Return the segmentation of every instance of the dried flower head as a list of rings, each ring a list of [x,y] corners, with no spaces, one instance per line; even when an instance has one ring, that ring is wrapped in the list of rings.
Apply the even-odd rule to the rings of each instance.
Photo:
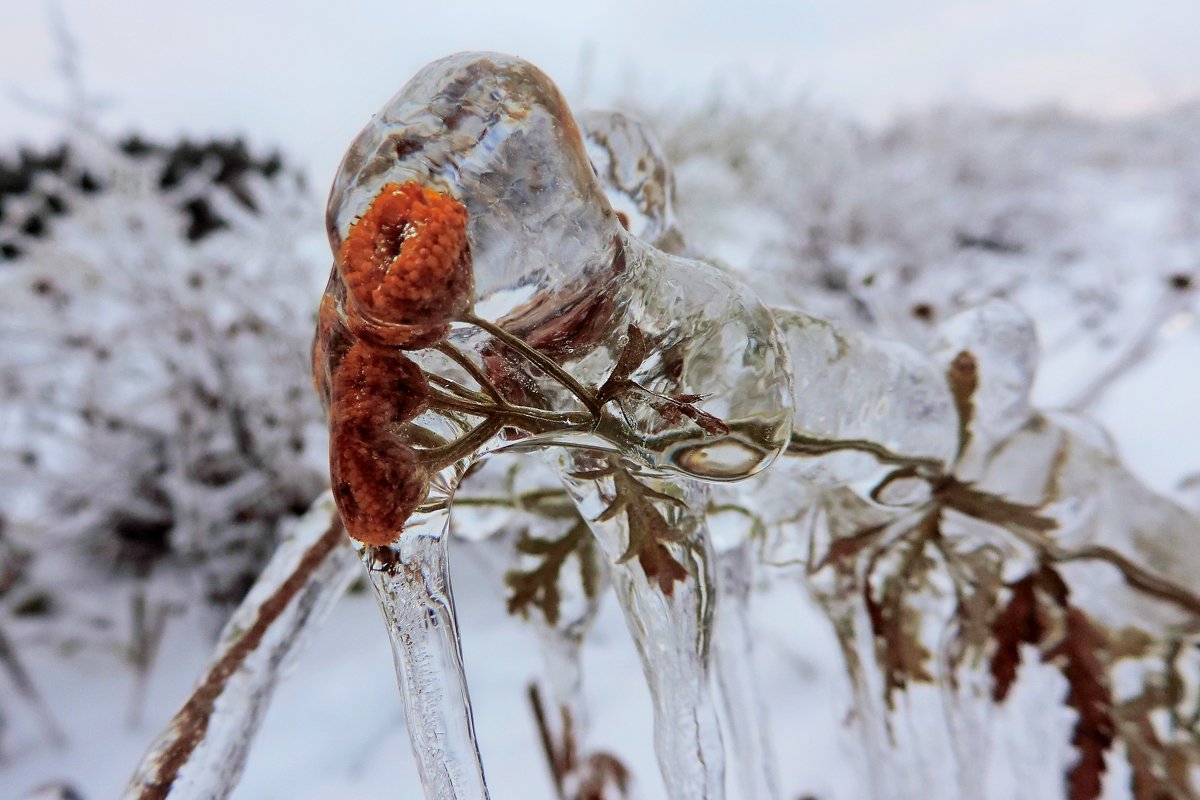
[[[404,523],[427,494],[428,473],[415,450],[397,437],[393,427],[414,418],[428,407],[429,386],[422,370],[401,352],[357,339],[344,351],[332,372],[330,391],[330,467],[334,496],[349,533],[355,538],[372,546],[393,543]]]
[[[351,424],[343,423],[333,425],[331,432],[330,467],[333,495],[349,534],[357,540],[372,546],[387,546],[397,539],[405,523],[427,495],[429,476],[419,456],[413,448],[394,437],[386,436],[363,437],[361,429]]]
[[[440,331],[451,320],[470,308],[475,295],[471,255],[467,238],[467,210],[459,201],[413,182],[385,185],[364,214],[352,225],[337,255],[337,268],[347,290],[351,321],[385,326],[437,327]],[[389,345],[405,346],[404,336],[382,334]],[[412,331],[414,337],[426,338],[422,331]]]

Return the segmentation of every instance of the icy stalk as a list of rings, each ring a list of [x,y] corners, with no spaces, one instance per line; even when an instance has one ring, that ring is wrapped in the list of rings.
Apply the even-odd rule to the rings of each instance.
[[[450,584],[446,549],[449,515],[444,504],[432,511],[415,513],[394,545],[362,548],[361,553],[387,625],[412,748],[418,764],[427,800],[485,800],[488,796],[477,746]]]
[[[584,632],[576,625],[552,625],[541,619],[534,623],[544,668],[537,684],[530,687],[530,699],[557,794],[561,798],[590,797],[586,792],[588,784],[604,780],[603,768],[609,763],[601,759],[598,764],[589,744],[589,713],[583,692],[582,647]]]
[[[661,512],[678,537],[668,552],[656,550],[656,555],[632,559],[639,539],[653,534],[638,527],[649,524],[646,512],[630,510],[649,500],[627,497],[641,481],[632,479],[619,463],[610,464],[611,477],[592,479],[577,476],[596,472],[595,458],[575,457],[570,469],[564,470],[564,481],[603,549],[613,562],[611,579],[639,654],[654,706],[656,754],[669,797],[673,800],[719,800],[724,797],[724,749],[717,715],[710,691],[710,638],[715,598],[712,571],[712,553],[701,509],[705,507],[706,493],[699,483],[676,479],[648,481],[657,496],[677,499]],[[652,565],[650,558],[666,558],[676,566]],[[626,513],[609,513],[620,506]]]
[[[582,687],[581,637],[568,631],[536,622],[536,633],[543,663],[543,670],[538,686],[531,689],[536,693],[535,712],[540,718],[537,722],[547,740],[543,744],[551,763],[552,777],[560,796],[572,796],[578,793],[579,767],[577,759],[587,748],[588,715]]]
[[[123,795],[126,800],[216,800],[229,796],[243,771],[249,747],[279,679],[304,647],[308,637],[360,570],[329,495],[323,495],[285,539],[223,631],[217,652],[197,687],[144,758]]]
[[[808,581],[841,640],[865,745],[872,798],[1009,796],[992,779],[1020,767],[1025,794],[1096,800],[1112,776],[1114,758],[1126,758],[1134,796],[1195,797],[1191,771],[1197,738],[1193,694],[1162,688],[1194,684],[1195,664],[1178,656],[1191,649],[1200,600],[1191,589],[1200,559],[1200,520],[1141,486],[1117,461],[1102,430],[1071,415],[1038,413],[1029,402],[1039,350],[1031,321],[1009,302],[992,301],[945,321],[932,351],[924,353],[839,332],[800,314],[780,314],[797,370],[792,457],[780,469],[795,480],[821,484],[812,513],[774,520],[775,530],[807,548]],[[1044,712],[1047,702],[1068,707],[1065,726]],[[1027,753],[1031,736],[1039,741],[1038,754]]]
[[[729,737],[736,764],[734,771],[743,800],[778,800],[779,795],[773,755],[752,658],[754,649],[750,627],[749,603],[755,569],[752,544],[748,539],[717,555],[717,587],[720,600],[716,615],[713,647],[716,671],[728,724]]]

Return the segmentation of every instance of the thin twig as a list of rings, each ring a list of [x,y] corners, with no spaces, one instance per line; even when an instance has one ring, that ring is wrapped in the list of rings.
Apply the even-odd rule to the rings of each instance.
[[[937,459],[898,454],[879,444],[865,439],[849,439],[837,440],[812,437],[793,431],[787,450],[787,455],[802,456],[815,456],[844,451],[855,451],[870,454],[883,463],[910,466],[934,471],[939,474],[945,469],[945,464]]]
[[[585,387],[560,365],[548,356],[534,348],[522,339],[505,330],[500,326],[471,314],[467,314],[460,320],[480,328],[523,356],[547,374],[551,376],[577,397],[596,418],[601,418],[603,407],[593,392]]]
[[[343,540],[344,529],[340,518],[335,517],[324,534],[306,550],[297,565],[269,598],[260,604],[254,621],[208,671],[201,683],[173,718],[169,729],[176,733],[165,749],[154,757],[154,770],[137,795],[126,795],[142,800],[167,800],[182,768],[206,738],[209,722],[229,681],[258,648],[271,627],[284,612],[312,575]]]

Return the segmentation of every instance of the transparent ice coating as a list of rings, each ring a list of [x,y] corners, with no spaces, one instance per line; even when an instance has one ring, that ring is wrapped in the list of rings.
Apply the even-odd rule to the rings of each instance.
[[[461,53],[425,66],[378,112],[350,146],[332,185],[326,220],[332,249],[336,252],[353,221],[360,216],[385,184],[414,181],[449,195],[467,206],[478,296],[481,300],[502,291],[513,293],[507,309],[496,305],[494,312],[503,313],[537,292],[596,277],[608,269],[612,254],[612,234],[620,225],[595,181],[577,127],[557,87],[536,67],[516,57],[495,53]]]
[[[996,299],[954,315],[939,326],[938,335],[932,351],[933,360],[947,371],[959,353],[970,353],[975,363],[977,385],[971,397],[972,417],[969,428],[970,442],[958,471],[959,477],[966,477],[979,468],[979,463],[992,449],[1026,423],[1033,413],[1030,397],[1039,360],[1039,348],[1034,322],[1022,308],[1008,301]]]
[[[789,350],[794,386],[793,451],[797,438],[821,442],[870,442],[906,459],[923,459],[948,465],[958,448],[957,413],[944,374],[927,356],[903,344],[873,339],[862,333],[841,330],[825,320],[790,309],[773,309],[772,313]],[[866,453],[842,453],[803,461],[807,479],[842,484],[875,474],[880,460]]]
[[[703,262],[672,256],[645,246],[630,237],[627,251],[630,266],[628,318],[635,320],[653,346],[650,356],[631,377],[650,391],[668,396],[691,395],[703,396],[696,406],[726,423],[728,433],[701,432],[694,427],[664,427],[659,414],[635,393],[621,400],[621,411],[640,437],[632,442],[648,464],[707,480],[738,480],[767,467],[786,443],[791,421],[791,385],[788,362],[769,312],[746,286],[727,273]]]
[[[769,312],[755,296],[729,275],[708,265],[665,253],[628,232],[601,191],[578,129],[553,84],[525,61],[495,54],[461,54],[432,64],[412,79],[355,140],[333,185],[327,219],[331,244],[340,259],[326,299],[317,375],[327,385],[361,386],[357,376],[387,374],[365,393],[350,390],[332,399],[330,409],[375,410],[374,416],[335,428],[349,436],[335,452],[365,458],[347,461],[346,476],[375,470],[382,453],[400,452],[416,464],[405,476],[436,474],[423,503],[386,546],[386,531],[361,551],[388,623],[414,751],[419,761],[427,798],[486,798],[472,725],[446,564],[447,517],[460,480],[475,458],[501,449],[567,447],[563,459],[597,458],[623,475],[637,463],[655,470],[638,479],[566,476],[576,502],[614,566],[613,581],[643,658],[655,705],[659,760],[676,798],[721,797],[722,743],[709,690],[707,629],[712,603],[701,486],[669,474],[732,481],[760,472],[786,447],[791,418],[787,357]],[[401,257],[436,260],[437,241],[416,238],[433,217],[352,228],[388,184],[381,209],[410,196],[449,209],[437,224],[465,217],[470,260],[456,243],[452,265],[471,264],[476,295],[471,308],[447,302],[445,322],[455,324],[449,335],[393,336],[382,317],[361,321],[346,295],[349,252],[363,253],[368,278],[384,282]],[[617,480],[640,499],[634,511],[601,520],[592,504]],[[631,191],[645,199],[646,219],[669,213],[669,196],[654,202],[648,182]],[[357,494],[339,483],[350,510],[378,507],[379,494]],[[674,488],[685,508],[652,493],[640,479]],[[352,372],[342,351],[376,359]],[[655,541],[630,561],[635,541]],[[378,419],[409,413],[389,428]],[[613,145],[614,165],[628,149]],[[403,383],[386,382],[407,369]]]
[[[1133,590],[1095,549],[1101,548],[1119,555],[1152,579],[1193,593],[1200,570],[1200,517],[1147,488],[1121,463],[1102,434],[1086,421],[1067,413],[1036,414],[995,451],[977,485],[984,490],[1004,493],[1008,498],[1041,508],[1059,527],[1051,534],[1055,543],[1069,553],[1091,553],[1093,557],[1080,559],[1068,569],[1079,571],[1079,600],[1089,611],[1113,627],[1136,626],[1160,635],[1186,623],[1193,624],[1200,606],[1189,609],[1170,599]]]
[[[751,614],[750,602],[755,574],[754,556],[756,544],[747,538],[717,555],[716,573],[718,591],[721,601],[717,608],[713,649],[717,675],[728,725],[732,751],[735,757],[732,769],[743,800],[776,800],[780,797],[775,760],[770,741],[760,682],[756,677],[753,663],[754,637],[750,624]]]
[[[430,500],[411,518],[395,545],[388,547],[361,546],[360,552],[386,624],[405,711],[406,724],[427,800],[485,800],[488,796],[476,740],[451,585],[446,541],[450,522],[448,495],[461,479],[462,465],[448,467],[433,483]]]
[[[786,359],[769,314],[754,295],[730,276],[704,263],[670,256],[627,233],[601,191],[578,129],[556,88],[540,71],[517,58],[495,54],[460,54],[428,65],[393,98],[354,141],[333,184],[326,220],[334,250],[383,185],[417,180],[465,204],[477,295],[475,311],[565,366],[583,385],[601,386],[625,348],[629,324],[639,325],[653,354],[632,377],[646,389],[670,396],[694,395],[693,406],[728,423],[730,432],[717,434],[684,417],[669,422],[634,391],[618,399],[633,428],[602,424],[592,431],[620,449],[631,448],[649,464],[712,480],[738,479],[766,467],[785,444],[791,414]],[[655,150],[629,121],[609,122],[611,152],[626,160],[625,141]],[[649,184],[643,180],[639,188],[650,220],[649,234],[670,223],[669,196],[651,203]],[[451,340],[482,362],[492,339],[478,330],[458,328]],[[557,382],[532,376],[551,407],[560,408],[577,400]]]
[[[598,456],[562,453],[555,456],[563,471],[563,482],[611,563],[612,582],[640,656],[654,707],[655,748],[665,787],[671,800],[721,800],[724,796],[724,748],[721,729],[711,691],[710,655],[715,599],[712,550],[705,524],[706,487],[697,481],[674,479],[648,481],[656,491],[679,497],[681,504],[660,509],[680,538],[668,548],[687,575],[668,592],[649,576],[638,561],[624,556],[637,532],[631,527],[629,515],[606,516],[605,511],[618,491],[615,478],[588,480],[575,477],[604,463]]]
[[[584,136],[588,155],[607,198],[629,231],[641,240],[665,252],[681,253],[684,247],[683,235],[677,226],[673,204],[674,192],[674,178],[660,143],[648,127],[638,119],[618,111],[593,110],[582,113],[579,120]]]
[[[193,695],[150,748],[125,791],[125,800],[217,800],[231,794],[244,768],[248,752],[278,682],[303,649],[309,637],[361,569],[338,520],[331,495],[323,494],[283,541],[223,630],[216,653]]]

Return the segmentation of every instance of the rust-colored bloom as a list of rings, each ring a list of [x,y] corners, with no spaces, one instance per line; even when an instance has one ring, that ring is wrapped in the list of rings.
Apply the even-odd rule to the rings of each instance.
[[[385,546],[395,542],[405,523],[427,495],[429,476],[416,450],[391,435],[364,437],[361,430],[352,425],[335,423],[331,429],[330,469],[333,495],[348,532],[353,538],[371,546]]]
[[[444,335],[447,323],[471,307],[474,297],[473,269],[467,235],[467,210],[461,203],[443,194],[413,182],[386,184],[365,212],[351,227],[337,255],[337,269],[347,289],[348,313],[352,327],[378,326],[377,340],[392,346],[411,347],[428,343],[431,328]],[[399,330],[387,331],[389,326],[400,326]]]
[[[429,396],[428,382],[420,367],[399,350],[380,347],[358,339],[345,352],[332,375],[331,423],[350,423],[366,430],[377,430],[413,419],[427,407]]]
[[[333,369],[330,390],[330,467],[334,496],[348,531],[356,539],[375,546],[393,543],[406,520],[427,495],[429,475],[417,452],[398,437],[395,427],[416,417],[428,406],[429,387],[421,368],[397,349],[383,347],[364,340],[355,340],[341,355]]]
[[[466,207],[452,198],[413,182],[385,185],[364,214],[353,224],[337,254],[335,271],[322,301],[313,352],[314,381],[328,411],[330,426],[330,469],[334,496],[349,533],[361,542],[379,546],[394,543],[407,519],[428,494],[429,470],[418,451],[402,439],[396,427],[417,417],[429,405],[429,387],[422,370],[402,352],[432,346],[445,337],[451,321],[470,308],[474,298],[474,281],[468,240]]]

